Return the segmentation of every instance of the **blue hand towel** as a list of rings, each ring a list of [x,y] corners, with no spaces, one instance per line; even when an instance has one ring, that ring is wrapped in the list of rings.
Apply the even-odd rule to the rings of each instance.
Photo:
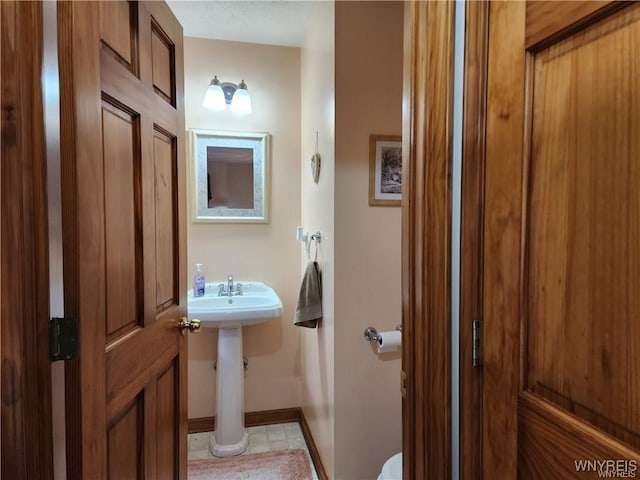
[[[303,277],[298,300],[294,316],[294,325],[311,328],[316,328],[318,322],[322,317],[322,294],[321,273],[318,263],[314,261],[309,263],[306,269]]]

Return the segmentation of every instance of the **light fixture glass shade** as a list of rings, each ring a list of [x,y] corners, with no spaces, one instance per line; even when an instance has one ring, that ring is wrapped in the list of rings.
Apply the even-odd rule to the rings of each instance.
[[[224,110],[226,107],[224,93],[219,83],[220,82],[216,83],[212,82],[208,87],[205,94],[202,105],[207,109],[216,110]]]
[[[235,93],[234,93],[230,108],[232,112],[245,114],[252,113],[252,109],[251,100],[249,93],[243,80],[239,86]]]

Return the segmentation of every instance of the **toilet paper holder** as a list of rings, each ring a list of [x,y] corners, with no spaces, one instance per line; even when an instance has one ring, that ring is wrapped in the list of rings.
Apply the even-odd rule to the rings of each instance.
[[[367,341],[371,342],[375,342],[377,343],[379,341],[380,337],[377,331],[374,327],[367,327],[364,332],[364,336]],[[397,325],[395,330],[402,332],[402,325]]]

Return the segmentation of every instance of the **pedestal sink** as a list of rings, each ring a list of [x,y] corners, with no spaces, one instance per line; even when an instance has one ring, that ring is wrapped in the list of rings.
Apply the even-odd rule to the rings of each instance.
[[[227,283],[206,283],[205,296],[195,298],[191,291],[188,296],[188,319],[199,319],[203,328],[219,328],[218,341],[216,395],[216,426],[209,443],[211,453],[218,457],[238,455],[245,451],[248,445],[248,436],[244,427],[244,371],[242,347],[242,327],[261,323],[280,316],[282,312],[282,302],[273,289],[261,282],[239,282],[241,294],[236,290],[233,295],[219,295],[220,286]]]

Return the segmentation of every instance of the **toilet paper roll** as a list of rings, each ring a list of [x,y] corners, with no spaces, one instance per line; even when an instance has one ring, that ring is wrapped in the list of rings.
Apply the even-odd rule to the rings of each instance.
[[[393,351],[397,349],[401,346],[401,331],[383,331],[378,334],[377,347],[378,353],[383,353]]]

